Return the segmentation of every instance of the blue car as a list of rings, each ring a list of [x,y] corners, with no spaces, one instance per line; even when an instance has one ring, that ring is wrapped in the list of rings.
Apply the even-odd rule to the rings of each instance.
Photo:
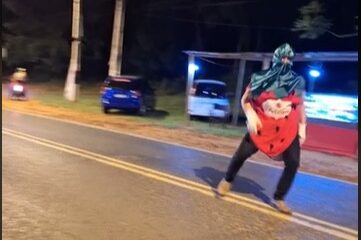
[[[148,111],[153,110],[155,106],[155,100],[154,91],[145,80],[140,77],[136,76],[109,76],[105,80],[101,90],[101,101],[102,109],[104,113],[108,113],[110,109],[114,109],[123,110],[136,113],[143,115]]]

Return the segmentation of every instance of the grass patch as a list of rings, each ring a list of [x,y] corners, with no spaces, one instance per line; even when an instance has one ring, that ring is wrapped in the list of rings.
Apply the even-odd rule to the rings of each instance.
[[[70,102],[64,99],[61,93],[52,92],[50,93],[44,94],[36,97],[36,100],[40,101],[42,104],[56,108],[59,107],[70,109],[83,112],[88,112],[97,113],[101,110],[100,109],[99,99],[94,96],[84,96],[80,97],[78,101],[74,102]]]
[[[242,137],[246,134],[246,130],[244,127],[234,126],[229,124],[225,125],[219,124],[211,124],[203,122],[193,121],[192,120],[191,124],[194,129],[200,132],[205,133],[211,134],[219,136],[234,138],[238,138]]]
[[[184,94],[169,95],[159,92],[156,95],[156,110],[143,117],[135,115],[124,114],[120,113],[111,115],[117,117],[129,119],[133,121],[137,121],[172,129],[182,128],[202,133],[206,133],[221,136],[235,138],[242,137],[245,133],[244,127],[234,126],[227,124],[224,125],[220,123],[211,124],[207,121],[187,121],[185,114],[185,98]],[[99,92],[99,88],[96,86],[81,87],[79,98],[76,102],[70,102],[64,99],[62,86],[50,85],[37,94],[35,92],[33,99],[37,100],[42,104],[56,108],[64,108],[82,112],[88,112],[96,114],[101,114],[101,108]],[[41,86],[36,87],[41,88]]]

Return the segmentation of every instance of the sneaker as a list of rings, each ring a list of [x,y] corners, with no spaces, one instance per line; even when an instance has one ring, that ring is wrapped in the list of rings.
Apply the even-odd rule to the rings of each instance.
[[[232,184],[229,182],[228,182],[223,178],[219,183],[217,187],[217,193],[222,196],[223,196],[230,191]]]
[[[275,208],[280,212],[286,214],[291,215],[292,213],[291,209],[287,206],[284,200],[275,200],[274,203]]]

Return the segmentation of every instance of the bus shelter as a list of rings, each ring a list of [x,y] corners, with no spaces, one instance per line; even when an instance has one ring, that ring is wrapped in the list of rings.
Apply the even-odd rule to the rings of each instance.
[[[235,97],[232,112],[232,124],[237,125],[240,112],[240,107],[242,92],[244,85],[246,61],[257,61],[262,63],[262,69],[268,69],[271,64],[273,53],[269,52],[249,52],[229,53],[194,51],[188,50],[183,52],[188,55],[188,69],[186,91],[186,107],[185,112],[187,119],[189,119],[188,108],[188,97],[190,89],[193,84],[195,72],[194,65],[196,58],[239,60],[239,66],[237,78],[237,82],[235,92]],[[357,129],[344,128],[332,129],[334,126],[329,127],[324,125],[310,124],[308,128],[312,130],[308,135],[308,139],[304,145],[305,148],[314,149],[312,150],[322,149],[327,152],[327,143],[331,148],[330,152],[337,153],[344,155],[354,156],[358,155],[358,138]],[[292,62],[358,62],[358,52],[302,52],[296,54],[296,55]],[[323,139],[322,133],[331,131],[337,131],[338,138]],[[331,142],[328,144],[327,141]]]

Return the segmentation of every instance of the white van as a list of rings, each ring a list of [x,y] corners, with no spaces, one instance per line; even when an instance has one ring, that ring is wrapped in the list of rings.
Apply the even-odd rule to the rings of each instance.
[[[203,79],[195,80],[188,97],[188,113],[191,117],[196,116],[210,117],[223,118],[229,115],[230,111],[230,105],[229,100],[226,96],[226,85],[224,82],[217,80]]]

